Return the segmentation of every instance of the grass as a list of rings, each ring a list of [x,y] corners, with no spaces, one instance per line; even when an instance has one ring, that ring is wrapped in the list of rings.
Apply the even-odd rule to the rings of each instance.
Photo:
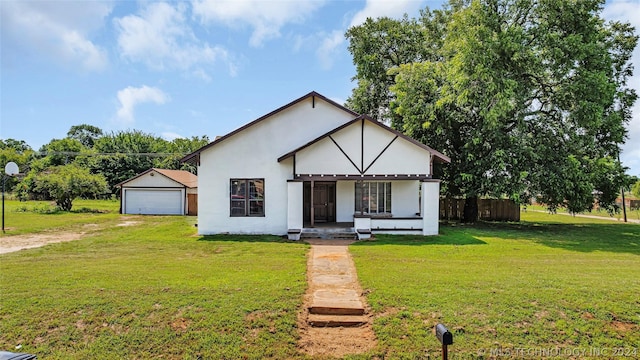
[[[598,209],[600,210],[586,211],[579,214],[583,215],[596,216],[606,218],[615,219],[621,222],[624,218],[622,208],[617,212],[613,214],[610,214],[605,210]],[[627,219],[636,220],[640,220],[640,209],[633,209],[626,208]],[[547,207],[542,205],[527,205],[527,210],[541,211],[548,212]],[[570,214],[565,208],[560,208],[556,211],[559,213]]]
[[[279,237],[267,236],[239,237],[198,237],[188,217],[135,217],[143,223],[133,226],[110,228],[83,240],[1,255],[0,270],[0,349],[33,353],[44,359],[138,359],[161,358],[180,359],[249,358],[289,358],[296,355],[296,321],[306,284],[305,270],[307,245],[282,242]]]
[[[56,210],[55,203],[47,201],[34,201],[22,202],[15,200],[5,200],[5,229],[7,235],[14,235],[32,233],[37,233],[45,231],[61,231],[78,228],[83,225],[92,224],[115,224],[120,218],[118,211],[120,204],[118,200],[106,200],[102,201],[88,200],[74,200],[72,212],[65,212]]]
[[[306,358],[296,349],[297,333],[296,320],[306,286],[305,270],[307,246],[271,236],[196,236],[192,217],[137,216],[135,226],[107,226],[78,241],[0,255],[0,349],[33,353],[45,359],[114,359]],[[386,358],[390,359],[441,358],[441,349],[431,330],[438,321],[446,324],[454,334],[454,345],[450,347],[450,359],[496,358],[509,353],[512,358],[540,358],[545,356],[518,356],[517,351],[567,350],[587,352],[607,348],[612,358],[614,349],[640,352],[640,225],[532,212],[526,212],[518,224],[443,225],[439,237],[377,236],[377,240],[357,243],[350,247],[375,320],[373,325],[380,345],[369,354],[349,358]],[[43,231],[49,226],[65,229],[80,228],[90,215],[110,225],[129,219],[117,214],[117,205],[88,202],[81,206],[94,210],[104,205],[108,213],[57,213],[10,212],[14,234]]]
[[[376,241],[357,243],[351,247],[361,284],[369,292],[368,301],[377,315],[374,326],[379,342],[378,354],[391,358],[438,358],[441,346],[432,334],[433,327],[440,322],[448,325],[454,335],[453,356],[468,359],[508,354],[517,355],[517,351],[541,351],[549,349],[563,353],[585,351],[580,357],[589,357],[591,350],[619,348],[640,353],[640,225],[538,213],[522,213],[523,222],[519,224],[480,224],[473,226],[443,226],[440,236],[431,238],[414,237],[378,236]]]

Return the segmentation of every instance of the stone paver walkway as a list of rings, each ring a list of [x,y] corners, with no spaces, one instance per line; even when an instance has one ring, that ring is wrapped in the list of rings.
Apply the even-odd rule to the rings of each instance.
[[[311,249],[308,256],[307,269],[308,288],[305,296],[304,309],[300,314],[299,333],[300,331],[299,348],[310,356],[327,356],[340,358],[348,354],[360,354],[365,353],[375,348],[377,341],[371,325],[371,319],[367,312],[365,299],[361,296],[362,291],[358,281],[355,266],[348,251],[348,246],[354,240],[342,240],[310,239]]]
[[[358,326],[366,323],[364,302],[361,296],[362,291],[358,282],[355,266],[348,250],[348,245],[353,241],[335,240],[310,240],[309,242],[312,246],[308,262],[309,301],[308,310],[309,314],[308,321],[311,326]]]

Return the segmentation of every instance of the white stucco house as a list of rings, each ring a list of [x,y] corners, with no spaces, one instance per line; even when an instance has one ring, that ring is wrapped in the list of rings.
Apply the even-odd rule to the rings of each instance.
[[[121,189],[121,214],[166,215],[197,215],[197,202],[198,180],[197,176],[187,171],[151,168],[135,176],[116,185]]]
[[[315,92],[311,92],[221,137],[182,159],[183,162],[194,162],[198,168],[198,230],[200,234],[236,233],[288,235],[292,239],[298,239],[302,229],[334,223],[349,224],[361,239],[372,233],[385,233],[434,235],[438,233],[439,201],[439,180],[431,178],[433,162],[450,162],[447,156],[368,117],[354,112]]]

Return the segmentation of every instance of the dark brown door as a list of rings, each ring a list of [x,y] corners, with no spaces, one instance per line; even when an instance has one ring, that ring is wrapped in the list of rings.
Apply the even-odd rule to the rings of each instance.
[[[325,183],[317,182],[314,184],[313,195],[314,222],[331,222],[335,221],[335,183]]]
[[[188,215],[190,216],[194,216],[198,215],[198,213],[197,194],[189,194],[187,195],[188,205]]]

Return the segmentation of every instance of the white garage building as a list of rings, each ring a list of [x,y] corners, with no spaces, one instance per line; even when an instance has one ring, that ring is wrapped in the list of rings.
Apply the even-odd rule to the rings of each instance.
[[[121,213],[126,214],[171,215],[197,215],[197,176],[187,171],[152,168],[140,174],[117,185],[121,190]]]

